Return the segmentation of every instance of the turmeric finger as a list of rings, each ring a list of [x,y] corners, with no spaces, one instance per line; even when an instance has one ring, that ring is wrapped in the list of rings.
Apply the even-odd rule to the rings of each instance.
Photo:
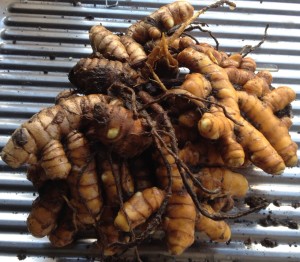
[[[89,36],[91,44],[92,47],[94,52],[98,52],[102,54],[104,57],[109,58],[113,58],[122,62],[125,62],[129,57],[125,47],[122,43],[119,37],[104,27],[100,25],[95,25],[90,29]]]
[[[170,197],[163,223],[163,229],[166,233],[167,243],[169,251],[172,255],[180,255],[187,248],[194,243],[194,232],[196,216],[196,210],[193,201],[190,196],[185,190],[181,192],[173,192],[172,196]]]
[[[224,68],[233,67],[237,68],[240,67],[243,60],[242,55],[238,53],[233,53],[233,54],[227,57],[225,56],[223,56],[223,60],[220,61],[219,65]]]
[[[135,70],[127,63],[123,63],[119,61],[110,60],[103,58],[95,57],[93,58],[84,58],[80,59],[77,63],[71,70],[68,76],[71,83],[76,87],[78,92],[86,94],[96,93],[100,93],[104,94],[107,93],[107,89],[113,84],[117,84],[129,86],[137,86],[145,82],[140,73]]]
[[[125,36],[121,36],[120,39],[121,42],[124,46],[129,57],[128,56],[128,61],[132,66],[136,65],[135,66],[144,61],[147,59],[147,56],[145,52],[143,47],[132,38],[128,36],[124,35]]]
[[[153,213],[157,211],[161,204],[165,196],[165,192],[155,187],[152,187],[136,193],[127,201],[124,203],[124,207],[119,211],[117,216],[115,219],[114,224],[121,230],[127,232],[144,223]]]
[[[186,67],[192,71],[190,72],[195,72],[200,73],[206,75],[209,79],[211,83],[212,88],[216,93],[217,102],[221,103],[225,108],[227,112],[233,117],[238,118],[239,114],[239,110],[237,102],[238,98],[235,89],[231,83],[225,69],[216,64],[210,59],[208,55],[197,51],[191,47],[189,47],[180,52],[177,57],[180,65]]]
[[[283,109],[289,104],[296,99],[296,95],[295,91],[291,88],[286,86],[281,86],[279,87],[274,89],[269,93],[264,96],[263,95],[262,101],[268,105],[272,110],[274,112],[276,112]]]
[[[238,92],[239,100],[239,104],[241,109],[250,120],[256,125],[258,130],[264,135],[282,158],[287,166],[295,166],[298,160],[297,153],[297,144],[291,140],[290,135],[286,126],[281,124],[280,120],[274,115],[270,107],[265,105],[257,98],[255,96],[249,95],[245,92]]]
[[[78,230],[78,229],[75,223],[74,225],[73,213],[72,209],[66,206],[59,221],[57,226],[48,236],[49,239],[51,243],[54,247],[63,247],[68,245],[72,243]]]
[[[256,95],[257,97],[261,97],[265,94],[269,92],[269,86],[264,79],[257,76],[253,77],[255,78],[249,80],[243,85],[241,90],[245,91],[250,94]]]
[[[200,98],[206,98],[210,93],[212,89],[210,82],[201,74],[199,73],[194,73],[190,74],[187,74],[183,83],[180,87],[180,88],[188,91],[192,94]]]
[[[32,182],[33,185],[35,189],[39,190],[45,183],[48,179],[48,178],[45,173],[45,171],[40,165],[40,163],[35,164],[37,165],[29,165],[28,169],[27,170],[27,179]]]
[[[210,112],[204,114],[198,123],[198,127],[199,133],[203,136],[214,140],[219,139],[220,141],[219,146],[221,151],[222,157],[225,163],[226,164],[231,167],[239,167],[243,165],[245,159],[245,155],[244,150],[240,144],[236,141],[236,137],[234,133],[234,126],[233,122],[226,117],[221,109],[215,107],[211,107]]]
[[[71,169],[71,165],[69,162],[62,145],[58,140],[52,140],[43,148],[42,153],[42,155],[40,163],[41,167],[44,169],[46,176],[50,179],[62,179],[67,178]]]
[[[172,179],[172,190],[173,192],[182,191],[184,187],[183,181],[182,180],[181,175],[177,166],[174,157],[166,150],[168,149],[163,148],[162,151],[166,160],[170,166],[170,174],[168,174],[168,169],[165,164],[164,160],[158,152],[158,151],[154,152],[153,157],[158,163],[155,172],[158,181],[160,186],[163,188],[167,188],[170,180],[170,175]],[[164,137],[165,141],[169,142],[169,138],[168,137]]]
[[[71,132],[71,130],[77,129],[82,125],[82,120],[86,117],[90,118],[92,117],[95,104],[101,102],[107,102],[108,98],[106,96],[98,94],[99,95],[80,96],[65,100],[62,103],[42,110],[26,122],[22,124],[20,128],[16,129],[2,151],[1,154],[2,159],[11,167],[16,168],[26,163],[33,164],[37,163],[37,156],[46,145],[52,140],[56,140],[60,141],[63,136]]]
[[[211,219],[200,214],[198,214],[195,225],[196,229],[197,230],[201,232],[203,231],[212,241],[221,242],[226,242],[230,240],[231,236],[231,231],[229,225],[224,221],[215,221]],[[214,210],[208,205],[204,205],[205,209],[210,213],[214,213]]]
[[[255,77],[255,73],[251,71],[244,70],[232,67],[227,67],[229,68],[224,68],[228,76],[231,83],[241,86],[245,85],[247,82]]]
[[[207,165],[212,165],[225,166],[223,159],[217,144],[209,141],[208,140],[200,139],[201,140],[196,143],[192,144],[193,143],[187,143],[179,152],[179,158],[185,162],[183,163],[185,163],[192,166]]]
[[[91,151],[87,140],[81,132],[73,131],[66,138],[67,143],[66,144],[68,156],[72,164],[72,169],[67,181],[71,189],[72,203],[77,210],[76,215],[81,223],[86,224],[95,224],[99,217],[103,203],[96,170],[96,164]]]
[[[248,155],[252,163],[264,170],[266,172],[272,174],[281,174],[285,168],[285,164],[281,156],[277,152],[271,145],[267,139],[254,127],[247,121],[243,119],[242,126],[236,126],[237,135],[238,139]]]
[[[146,126],[142,119],[135,119],[132,112],[116,103],[111,102],[109,105],[109,97],[99,94],[96,95],[80,96],[68,99],[59,104],[41,111],[35,115],[28,121],[23,124],[13,133],[11,138],[1,152],[2,159],[10,166],[16,168],[26,163],[34,164],[38,161],[36,157],[46,145],[52,140],[59,140],[73,130],[78,130],[85,121],[90,121],[91,125],[90,128],[95,130],[93,137],[94,141],[99,141],[110,147],[125,158],[132,157],[139,154],[143,151],[150,145],[152,141],[145,131]]]
[[[247,71],[247,70],[250,71],[255,72],[256,68],[256,63],[254,59],[248,56],[247,57],[243,57],[240,63],[239,69],[240,68]]]
[[[113,243],[127,242],[128,238],[127,238],[123,236],[121,231],[114,225],[114,220],[116,216],[116,212],[114,210],[111,206],[104,206],[103,211],[101,215],[101,220],[99,221],[99,225],[97,228],[97,230],[100,235],[99,239],[98,240],[98,246],[99,244],[102,250],[103,248],[103,252],[105,256],[111,256],[115,254],[120,251],[121,251],[122,247],[114,246]]]
[[[221,189],[220,194],[224,195],[229,195],[235,197],[244,197],[248,190],[248,182],[246,178],[241,174],[232,171],[227,168],[202,168],[198,175],[198,179],[202,182],[203,186],[211,190]],[[207,195],[201,191],[201,189],[196,189],[198,194]],[[214,198],[214,195],[209,195],[210,198]]]
[[[178,124],[182,127],[191,128],[196,127],[198,122],[200,118],[200,113],[194,110],[189,110],[189,111],[182,113],[184,114],[179,115],[178,120]]]
[[[134,182],[132,177],[128,169],[127,165],[123,164],[120,168],[117,161],[113,161],[112,166],[109,162],[104,155],[99,154],[98,157],[101,163],[100,168],[100,175],[103,186],[107,204],[113,206],[119,206],[120,202],[118,191],[118,187],[117,183],[119,183],[120,189],[122,196],[126,197],[130,197],[134,192]],[[119,178],[119,181],[116,181],[116,178]]]
[[[92,123],[96,127],[93,134],[90,134],[90,138],[97,140],[109,147],[120,156],[126,158],[130,158],[140,154],[147,148],[149,147],[152,142],[151,137],[146,133],[147,125],[142,118],[135,119],[132,111],[120,106],[113,104],[99,103],[94,106]]]
[[[264,118],[264,123],[268,123],[270,118],[274,123],[275,118],[272,111],[266,118],[264,113],[261,113],[269,110],[257,110],[253,103],[241,103],[242,98],[234,88],[231,82],[227,71],[216,64],[206,55],[192,48],[187,48],[180,52],[177,57],[180,64],[187,67],[194,72],[199,72],[208,76],[211,82],[212,87],[216,94],[217,103],[218,102],[223,105],[226,111],[231,116],[240,123],[235,125],[235,133],[238,133],[238,139],[237,139],[242,146],[246,154],[250,154],[250,160],[256,165],[269,173],[280,173],[285,169],[285,165],[282,159],[275,149],[270,145],[276,143],[278,151],[282,150],[281,155],[284,155],[285,161],[288,166],[292,166],[296,164],[297,160],[295,156],[296,144],[288,142],[290,141],[289,135],[284,135],[282,139],[281,138],[282,143],[274,142],[271,143],[267,140],[272,137],[267,135],[268,139],[263,135],[241,116],[240,112],[240,108],[247,114],[245,111],[256,112],[261,112],[257,115],[259,119],[256,122],[262,123],[262,118]],[[271,126],[279,126],[279,122],[275,124]],[[247,95],[247,92],[238,92],[243,94]],[[264,127],[268,126],[269,124],[263,124]],[[269,131],[274,129],[268,129],[267,134]],[[245,109],[246,105],[250,107]],[[254,115],[249,118],[253,119]],[[277,128],[281,129],[282,125]],[[228,69],[232,69],[230,66]],[[285,148],[287,150],[283,152]]]
[[[139,21],[128,28],[126,34],[136,40],[139,44],[144,44],[151,39],[158,39],[162,36],[162,31],[166,31],[179,24],[185,21],[193,15],[194,8],[186,1],[176,1],[176,2],[163,6],[151,14],[150,13],[148,21]],[[162,29],[158,29],[161,25]]]
[[[128,166],[127,163],[123,162],[120,168],[120,180],[123,193],[126,197],[129,197],[133,195],[134,191],[134,181]]]
[[[38,237],[43,237],[47,235],[56,227],[57,223],[57,219],[62,208],[65,202],[63,197],[67,192],[67,188],[65,182],[53,181],[48,181],[40,191],[39,197],[33,202],[31,211],[27,219],[27,226],[29,231],[33,236]]]

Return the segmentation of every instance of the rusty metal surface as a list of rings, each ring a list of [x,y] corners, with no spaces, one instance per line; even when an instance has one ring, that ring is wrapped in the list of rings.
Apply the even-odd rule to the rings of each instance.
[[[112,31],[121,32],[137,19],[141,19],[158,7],[171,1],[119,1],[118,6],[107,8],[104,1],[88,1],[55,0],[51,1],[1,0],[0,7],[0,121],[0,147],[5,144],[13,130],[29,117],[43,108],[52,104],[57,93],[61,90],[70,87],[67,77],[67,73],[80,57],[86,56],[92,51],[89,45],[87,31],[92,25],[101,23]],[[248,171],[250,186],[249,195],[255,194],[265,197],[273,203],[267,209],[232,222],[232,241],[227,244],[210,243],[206,237],[200,234],[195,244],[181,256],[175,259],[167,254],[164,244],[156,235],[153,241],[141,247],[140,253],[151,261],[220,261],[300,261],[300,230],[289,228],[288,224],[277,226],[264,227],[258,222],[269,215],[279,220],[290,220],[300,225],[300,168],[291,169],[287,169],[284,174],[275,177],[265,174],[258,169]],[[233,11],[223,8],[209,11],[201,17],[201,21],[209,24],[209,28],[215,35],[220,43],[220,49],[229,52],[237,52],[246,44],[256,45],[262,37],[266,24],[270,24],[267,41],[251,55],[257,62],[259,68],[266,68],[271,70],[274,78],[273,82],[274,86],[289,85],[297,91],[297,99],[293,104],[294,117],[291,132],[293,138],[299,145],[300,107],[299,97],[300,91],[300,1],[283,1],[279,0],[243,1],[236,1],[237,9]],[[61,249],[51,247],[47,239],[37,239],[27,234],[26,219],[32,202],[37,195],[30,183],[26,180],[25,169],[11,170],[0,160],[0,261],[15,261],[21,259],[28,261],[88,261],[98,253],[89,246],[93,241],[93,236],[84,236],[74,245]],[[279,244],[273,248],[264,247],[261,242],[266,236]],[[214,44],[211,38],[199,31],[194,34],[202,41]],[[197,9],[214,1],[191,1]],[[107,3],[114,4],[114,0]]]

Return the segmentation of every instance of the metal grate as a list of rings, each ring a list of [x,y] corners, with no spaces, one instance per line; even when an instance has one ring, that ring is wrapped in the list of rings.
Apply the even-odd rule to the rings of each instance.
[[[3,147],[12,131],[32,115],[42,108],[52,104],[57,93],[63,89],[69,88],[67,73],[80,57],[85,57],[91,52],[87,31],[92,25],[101,23],[112,31],[123,31],[137,19],[141,19],[158,7],[171,1],[149,1],[143,0],[119,1],[118,6],[107,8],[104,1],[96,0],[54,0],[50,1],[10,0],[1,0],[0,7],[1,26],[0,51],[0,146]],[[264,227],[259,224],[259,220],[269,215],[280,220],[290,219],[300,225],[300,179],[300,168],[296,168],[288,169],[283,175],[276,177],[269,176],[257,169],[248,171],[248,178],[251,186],[249,195],[256,194],[275,202],[266,209],[235,222],[232,226],[232,241],[228,244],[220,244],[210,243],[207,238],[200,234],[195,244],[180,257],[176,261],[231,261],[300,261],[300,229],[290,229],[287,225]],[[274,86],[289,85],[296,90],[298,100],[300,93],[300,4],[298,0],[254,0],[244,1],[235,1],[238,8],[232,12],[223,8],[209,11],[201,17],[201,21],[207,23],[220,42],[220,49],[230,52],[239,51],[245,44],[256,44],[262,37],[266,24],[270,24],[267,41],[251,55],[258,62],[258,67],[272,70]],[[26,261],[46,261],[54,259],[58,261],[87,261],[98,252],[89,247],[93,240],[91,235],[82,236],[76,244],[62,249],[52,248],[46,238],[37,239],[27,234],[26,220],[32,201],[37,197],[34,189],[26,179],[24,169],[12,170],[0,160],[0,259],[4,261],[13,261],[26,258]],[[148,260],[171,261],[176,260],[166,253],[164,245],[161,240],[155,238],[151,242],[141,247],[140,251]],[[300,101],[293,102],[294,122],[291,132],[293,138],[299,145]],[[278,246],[273,248],[263,247],[260,242],[266,237],[278,241]],[[192,1],[196,10],[214,1]],[[214,44],[207,35],[199,32],[195,36],[206,42]],[[108,0],[109,5],[117,2]],[[275,200],[280,203],[278,207]]]

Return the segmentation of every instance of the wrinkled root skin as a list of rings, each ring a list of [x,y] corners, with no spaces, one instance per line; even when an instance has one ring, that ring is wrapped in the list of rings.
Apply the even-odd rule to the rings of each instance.
[[[225,0],[221,0],[194,13],[193,7],[187,1],[179,1],[162,7],[144,19],[129,27],[125,34],[121,36],[113,33],[101,25],[93,26],[89,33],[93,53],[89,57],[81,59],[69,72],[69,80],[74,86],[73,90],[65,90],[57,96],[55,105],[42,110],[17,128],[1,152],[2,160],[14,169],[26,164],[29,166],[27,176],[39,193],[39,197],[34,201],[27,222],[29,232],[36,237],[48,237],[53,246],[62,247],[74,242],[79,232],[94,229],[97,236],[97,246],[101,259],[120,257],[127,249],[136,247],[158,230],[164,230],[166,247],[171,255],[180,255],[194,243],[196,231],[204,232],[212,241],[225,242],[231,239],[231,230],[225,220],[240,217],[264,208],[269,204],[265,201],[235,214],[227,213],[234,208],[235,200],[244,198],[249,188],[247,177],[242,174],[245,166],[253,165],[272,175],[282,174],[286,167],[297,166],[297,144],[292,141],[289,130],[292,123],[290,111],[291,103],[296,96],[292,89],[284,86],[273,89],[271,73],[266,71],[256,73],[256,64],[253,59],[239,53],[229,55],[205,43],[201,43],[186,32],[202,28],[192,25],[197,16],[212,8],[226,4],[233,8],[235,3]],[[182,66],[189,70],[185,77],[177,76]]]

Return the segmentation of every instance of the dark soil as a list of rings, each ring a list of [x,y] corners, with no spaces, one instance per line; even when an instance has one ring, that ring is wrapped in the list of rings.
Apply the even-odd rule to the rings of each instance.
[[[274,218],[269,215],[266,218],[260,219],[258,223],[262,226],[265,227],[274,226],[278,226],[280,225],[280,221],[279,223],[278,219]]]
[[[18,260],[25,260],[26,259],[26,255],[23,253],[21,253],[17,255]]]
[[[244,243],[247,247],[248,246],[252,244],[252,241],[250,237],[248,238],[244,241]]]
[[[260,242],[262,246],[269,248],[273,248],[277,246],[278,246],[278,244],[276,240],[273,240],[269,238],[266,238],[261,241]]]
[[[291,206],[296,209],[297,208],[299,208],[300,206],[300,202],[293,202]]]
[[[271,217],[271,215],[266,216],[268,217],[259,220],[258,224],[265,227],[274,226],[278,226],[280,225],[285,226],[291,229],[299,229],[299,226],[297,222],[293,220],[288,218],[286,219],[281,219],[281,220]]]
[[[295,230],[299,229],[298,223],[295,221],[291,219],[285,219],[280,221],[281,225],[286,226],[291,229],[297,229]]]
[[[272,202],[274,206],[279,207],[281,206],[281,204],[279,200],[275,200]]]
[[[254,196],[250,196],[245,198],[245,204],[247,204],[250,208],[254,208],[260,205],[265,204],[267,206],[269,204],[267,200],[265,198],[261,197]]]

